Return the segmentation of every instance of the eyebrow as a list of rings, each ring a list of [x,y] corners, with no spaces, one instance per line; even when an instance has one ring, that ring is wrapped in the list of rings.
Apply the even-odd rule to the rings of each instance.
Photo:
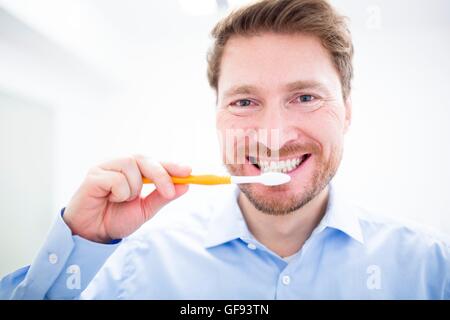
[[[287,91],[292,91],[310,89],[314,89],[327,92],[329,91],[325,85],[317,81],[313,80],[301,80],[286,84],[284,87]],[[259,91],[258,87],[250,85],[236,85],[225,91],[224,96],[225,98],[236,95],[243,94],[251,94]]]
[[[288,91],[302,90],[307,89],[314,89],[327,92],[329,91],[327,87],[322,83],[314,80],[299,80],[301,81],[296,81],[288,84],[285,86]]]
[[[258,91],[257,87],[249,85],[237,85],[239,86],[234,86],[229,89],[225,91],[224,96],[225,98],[236,95],[243,94],[250,94]]]

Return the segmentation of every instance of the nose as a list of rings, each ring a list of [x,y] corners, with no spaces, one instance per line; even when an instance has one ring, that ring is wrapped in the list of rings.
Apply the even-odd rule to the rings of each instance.
[[[271,105],[273,106],[267,106],[261,114],[257,124],[258,126],[258,131],[262,131],[266,134],[259,135],[260,142],[272,150],[278,150],[282,147],[290,142],[298,139],[298,132],[292,122],[286,109],[280,106]],[[266,136],[265,141],[261,140]]]

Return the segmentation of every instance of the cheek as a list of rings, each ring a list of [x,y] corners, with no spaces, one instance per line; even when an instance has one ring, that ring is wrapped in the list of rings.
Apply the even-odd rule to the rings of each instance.
[[[249,119],[249,117],[237,117],[224,110],[218,110],[216,114],[216,126],[219,142],[223,156],[230,157],[232,158],[227,158],[227,163],[234,163],[234,158],[237,151],[235,150],[241,149],[255,141],[257,135],[253,134],[257,131],[253,130],[254,122]]]
[[[321,121],[322,123],[319,128],[318,133],[324,146],[328,146],[324,149],[328,149],[330,153],[331,152],[336,149],[342,148],[343,141],[345,130],[344,131],[345,114],[342,110],[335,108],[329,108],[322,111]]]
[[[330,134],[336,137],[342,137],[345,132],[345,109],[340,107],[336,107],[324,108],[321,116],[323,120],[324,126],[324,130]]]
[[[223,110],[219,110],[216,114],[216,127],[220,132],[224,132],[229,129],[236,130],[241,130],[256,129],[258,124],[252,117],[242,117],[234,115],[227,111]]]
[[[221,131],[235,127],[235,121],[230,113],[224,110],[218,110],[216,114],[216,125],[217,129]]]
[[[328,156],[333,150],[341,148],[343,142],[344,132],[344,124],[345,114],[336,108],[322,108],[310,114],[303,114],[296,117],[292,117],[291,119],[297,118],[296,120],[297,126],[305,136],[306,139],[311,139],[320,144],[324,156]]]

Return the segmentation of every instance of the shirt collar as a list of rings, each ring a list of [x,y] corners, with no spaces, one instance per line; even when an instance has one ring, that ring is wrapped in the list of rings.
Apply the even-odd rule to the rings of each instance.
[[[356,211],[357,209],[348,202],[343,194],[339,192],[333,183],[329,183],[329,195],[327,207],[325,214],[318,226],[314,229],[313,234],[319,233],[327,228],[337,229],[362,244],[364,243],[364,239],[358,215]]]
[[[239,188],[234,185],[223,187],[226,188],[225,192],[221,192],[219,197],[212,200],[213,206],[211,215],[207,225],[207,231],[204,243],[206,247],[210,247],[222,244],[229,241],[239,238],[249,238],[250,233],[247,227],[238,203]]]
[[[213,201],[212,213],[208,222],[206,235],[204,241],[205,247],[212,247],[240,238],[246,240],[253,237],[248,229],[238,204],[239,188],[234,186],[227,186],[225,192],[221,192],[218,198]],[[318,226],[313,230],[313,235],[321,232],[327,228],[331,228],[341,231],[360,243],[364,243],[363,236],[359,220],[354,208],[343,199],[338,193],[334,186],[330,183],[329,188],[329,197],[326,211],[324,216]]]

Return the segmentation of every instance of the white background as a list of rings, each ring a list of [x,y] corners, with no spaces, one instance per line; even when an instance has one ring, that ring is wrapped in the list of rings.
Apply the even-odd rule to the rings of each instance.
[[[217,9],[214,1],[74,0],[0,0],[0,131],[1,135],[0,208],[0,276],[30,262],[41,244],[53,218],[68,201],[92,165],[113,157],[137,153],[191,164],[197,173],[219,173],[223,171],[219,161],[214,116],[214,96],[206,81],[206,51],[210,44],[209,31],[224,11]],[[350,19],[355,46],[354,115],[352,126],[347,136],[345,157],[335,182],[355,201],[381,214],[407,218],[450,234],[450,126],[450,2],[443,0],[350,1],[334,0],[333,4]],[[243,1],[227,1],[232,5]],[[201,196],[202,188],[196,190]]]

